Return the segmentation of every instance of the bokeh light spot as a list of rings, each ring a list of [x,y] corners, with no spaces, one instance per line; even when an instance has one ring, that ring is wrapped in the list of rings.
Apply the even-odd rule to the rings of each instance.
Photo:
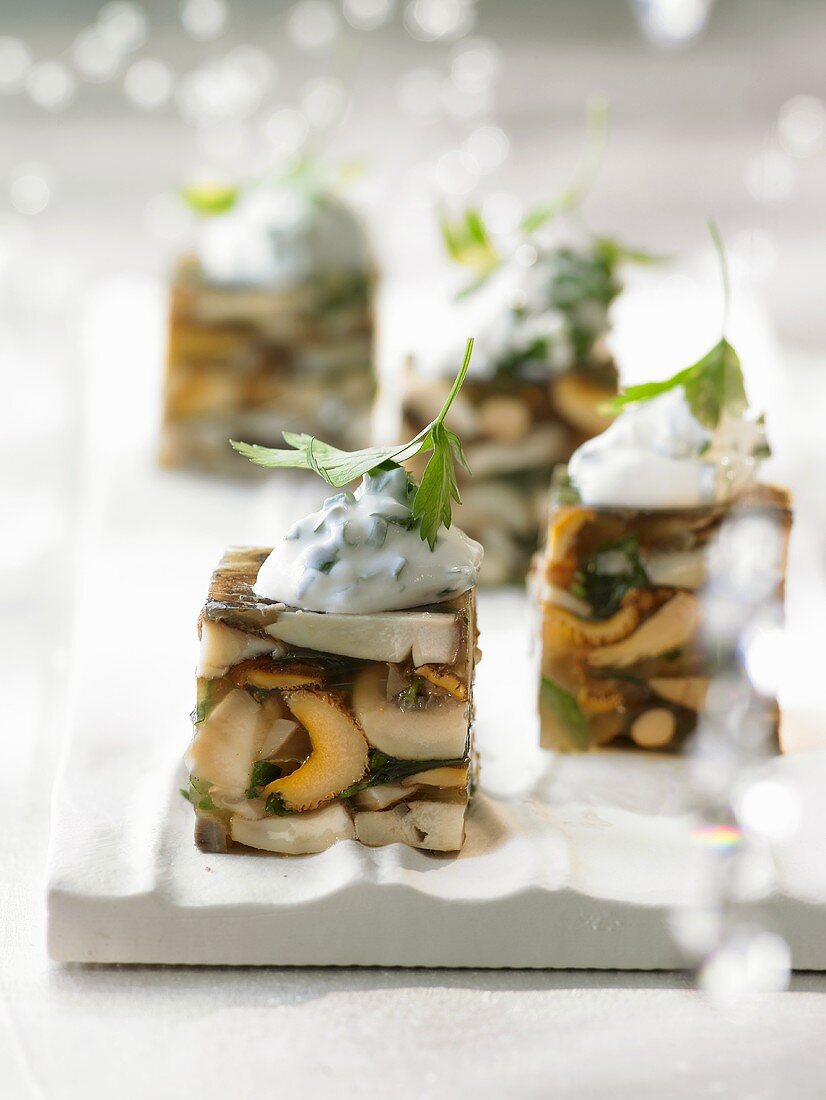
[[[0,38],[0,92],[11,92],[20,89],[23,85],[32,62],[31,52],[24,42],[16,38],[4,36]]]
[[[76,81],[69,69],[60,61],[42,61],[32,66],[26,78],[26,88],[33,101],[44,110],[58,111],[66,108],[74,98],[76,90]]]
[[[162,61],[152,58],[141,58],[128,69],[124,78],[124,90],[127,97],[133,104],[143,109],[154,110],[164,105],[171,97],[175,80],[173,71]]]
[[[290,11],[287,18],[287,33],[292,42],[301,49],[311,52],[325,50],[335,41],[339,31],[339,19],[338,12],[328,0],[301,0]]]

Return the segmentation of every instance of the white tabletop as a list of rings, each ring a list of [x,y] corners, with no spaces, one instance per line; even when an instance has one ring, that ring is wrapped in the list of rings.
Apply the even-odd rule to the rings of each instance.
[[[62,739],[69,667],[71,594],[65,572],[43,571],[35,590],[8,591],[0,626],[0,689],[5,706],[3,767],[0,771],[0,951],[0,1061],[5,1099],[97,1097],[114,1085],[120,1098],[177,1097],[190,1089],[205,1100],[265,1087],[300,1090],[305,1095],[432,1097],[455,1095],[496,1096],[754,1098],[822,1097],[826,1084],[826,1060],[821,1043],[826,1016],[826,976],[796,975],[790,992],[751,997],[734,1017],[722,1014],[704,1001],[685,974],[582,972],[63,967],[46,960],[43,893],[51,782]],[[794,374],[807,386],[813,362],[797,356]],[[113,638],[121,626],[113,607]]]

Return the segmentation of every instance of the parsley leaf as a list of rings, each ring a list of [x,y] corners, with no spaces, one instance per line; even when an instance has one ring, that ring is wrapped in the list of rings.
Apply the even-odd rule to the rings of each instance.
[[[448,759],[414,760],[400,760],[374,750],[370,755],[369,772],[364,778],[339,793],[338,797],[344,799],[350,798],[359,792],[375,785],[395,783],[411,775],[441,767],[463,767],[469,763],[468,757]]]
[[[471,208],[456,220],[451,222],[445,213],[441,212],[439,222],[445,248],[450,258],[459,265],[468,267],[485,276],[502,264],[502,258],[492,241],[490,235],[478,210]]]
[[[250,781],[250,785],[246,792],[248,800],[259,797],[262,788],[281,777],[282,769],[279,765],[265,760],[258,760],[253,765]]]
[[[587,719],[575,697],[561,687],[548,677],[542,677],[541,684],[541,700],[553,713],[565,730],[574,746],[580,749],[585,749],[590,746]]]
[[[180,190],[180,194],[184,201],[192,210],[201,215],[208,216],[223,214],[230,210],[236,203],[240,194],[240,187],[216,182],[204,182],[187,184]]]
[[[273,792],[267,798],[265,802],[265,814],[269,816],[287,816],[293,813],[297,812],[286,807],[280,794]]]
[[[663,393],[682,386],[692,413],[699,422],[709,429],[716,429],[725,411],[734,416],[743,412],[748,405],[739,356],[724,336],[717,344],[698,361],[665,381],[646,383],[629,387],[605,404],[605,408],[614,413],[631,404],[647,401]]]
[[[606,411],[616,413],[627,405],[646,401],[678,387],[682,387],[691,412],[701,424],[712,430],[716,428],[725,413],[738,417],[747,407],[748,403],[739,357],[725,335],[729,309],[730,283],[726,256],[717,225],[711,222],[709,229],[720,263],[723,292],[723,334],[718,342],[694,364],[678,372],[669,379],[629,387],[605,404]]]
[[[431,452],[420,485],[416,488],[412,506],[413,517],[419,522],[420,535],[433,550],[440,526],[450,527],[452,520],[451,501],[461,503],[456,478],[455,463],[469,470],[458,436],[444,425],[444,421],[469,369],[474,342],[471,337],[467,342],[463,362],[438,416],[409,442],[385,447],[372,447],[352,452],[343,451],[306,434],[285,432],[282,436],[290,449],[269,448],[230,440],[232,447],[255,464],[268,468],[298,468],[311,470],[334,487],[342,487],[386,464],[402,464],[420,454]]]
[[[565,189],[546,204],[531,211],[522,219],[521,228],[524,233],[531,234],[559,215],[578,207],[595,180],[601,164],[607,140],[609,115],[607,102],[602,97],[595,97],[589,102],[585,138],[579,161],[572,180]]]
[[[601,619],[608,618],[618,610],[624,596],[631,589],[648,586],[649,580],[639,557],[638,542],[636,535],[630,535],[617,541],[603,545],[589,556],[582,569],[576,576],[571,590],[590,604],[596,617]]]

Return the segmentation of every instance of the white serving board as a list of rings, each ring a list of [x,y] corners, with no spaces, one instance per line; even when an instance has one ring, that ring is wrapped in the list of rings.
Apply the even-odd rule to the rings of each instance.
[[[667,915],[676,906],[698,900],[704,853],[692,843],[685,761],[622,754],[560,758],[537,748],[530,611],[516,592],[484,594],[480,608],[483,660],[478,672],[477,707],[483,784],[469,814],[467,846],[458,858],[429,856],[401,846],[372,851],[349,841],[310,857],[201,854],[192,843],[193,811],[179,795],[194,691],[195,621],[222,544],[273,537],[305,504],[307,492],[273,479],[248,487],[159,472],[133,458],[116,460],[94,485],[85,516],[68,746],[55,790],[48,895],[50,952],[55,960],[122,963],[674,968],[683,962],[667,931]],[[788,937],[797,967],[826,969],[826,871],[821,860],[826,751],[779,759],[772,765],[806,789],[802,833],[778,858],[785,893],[766,903],[770,921]]]

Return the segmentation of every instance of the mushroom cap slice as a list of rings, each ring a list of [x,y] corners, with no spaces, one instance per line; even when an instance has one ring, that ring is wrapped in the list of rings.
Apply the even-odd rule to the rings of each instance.
[[[562,608],[551,604],[546,604],[544,609],[543,624],[544,644],[550,648],[602,646],[617,642],[629,636],[639,623],[639,611],[635,603],[628,603],[616,611],[610,618],[601,620],[585,620]]]
[[[264,788],[263,797],[278,793],[287,809],[301,811],[314,809],[361,779],[368,767],[368,745],[360,725],[348,710],[340,697],[331,692],[316,692],[308,690],[285,692],[284,697],[290,711],[309,733],[312,749],[306,761],[288,776],[275,780]]]
[[[699,603],[696,595],[688,592],[678,592],[629,636],[616,644],[604,646],[589,652],[587,659],[590,666],[606,668],[623,668],[684,646],[694,638],[699,624]]]
[[[386,699],[387,666],[369,665],[360,672],[355,681],[352,700],[353,708],[359,723],[371,745],[390,756],[405,760],[455,759],[464,755],[468,733],[467,705],[460,701],[446,698],[435,700],[429,708],[404,710],[395,701]]]
[[[260,820],[252,821],[233,815],[230,824],[230,835],[235,842],[254,848],[289,855],[315,854],[324,851],[337,841],[356,838],[352,819],[342,803],[336,802],[311,812],[280,817],[267,817]]]
[[[355,658],[383,662],[402,663],[412,657],[414,664],[449,663],[455,659],[460,643],[460,627],[458,615],[450,610],[430,611],[395,611],[371,614],[322,613],[299,610],[290,610],[279,614],[278,619],[266,628],[269,634],[292,645]]]

